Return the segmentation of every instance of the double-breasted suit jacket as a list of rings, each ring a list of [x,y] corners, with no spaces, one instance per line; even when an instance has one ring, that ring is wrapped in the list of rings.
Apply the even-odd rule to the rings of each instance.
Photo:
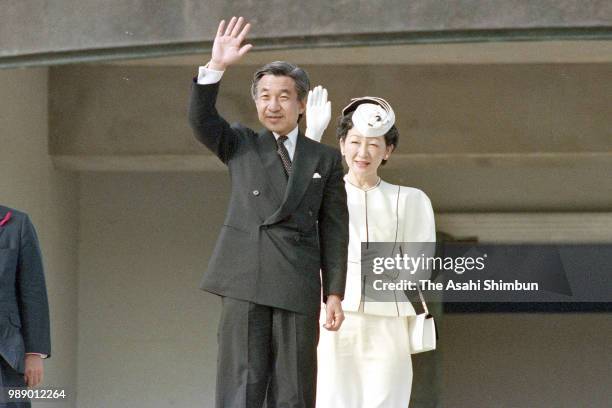
[[[29,352],[50,355],[50,335],[49,312],[42,260],[35,230],[27,215],[15,210],[0,206],[0,220],[5,218],[11,212],[10,220],[0,227],[0,356],[14,369],[21,374],[24,370],[24,355]]]
[[[278,153],[274,135],[266,129],[258,133],[239,124],[230,125],[218,113],[215,107],[219,84],[199,85],[194,82],[191,95],[189,119],[196,137],[228,166],[231,179],[231,193],[227,215],[201,285],[202,289],[221,295],[306,314],[317,314],[320,308],[322,283],[323,300],[331,293],[343,296],[345,287],[348,238],[348,214],[341,156],[338,150],[312,141],[300,134],[297,139],[291,174],[287,181]]]

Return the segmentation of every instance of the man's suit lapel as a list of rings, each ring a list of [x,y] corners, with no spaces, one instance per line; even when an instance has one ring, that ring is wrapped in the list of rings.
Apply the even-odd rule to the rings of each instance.
[[[289,178],[287,186],[281,206],[277,211],[264,221],[264,224],[272,224],[284,219],[296,209],[310,183],[318,162],[318,158],[314,148],[314,143],[307,139],[300,133],[297,138],[296,147],[292,164],[292,172]],[[278,156],[275,160],[279,161]]]
[[[258,134],[257,143],[257,150],[262,164],[267,174],[267,179],[275,195],[274,199],[276,206],[280,207],[287,188],[287,179],[278,155],[274,136],[270,131],[264,130]]]

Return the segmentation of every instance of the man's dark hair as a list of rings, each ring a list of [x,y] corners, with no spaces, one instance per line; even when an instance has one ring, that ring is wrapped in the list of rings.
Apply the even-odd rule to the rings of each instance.
[[[337,139],[342,142],[344,142],[350,129],[352,129],[354,125],[352,121],[353,110],[345,115],[339,117],[336,133]],[[396,126],[394,125],[384,134],[385,144],[387,146],[393,145],[393,151],[397,148],[399,140],[399,132]],[[384,165],[388,160],[383,159],[380,165]]]
[[[265,65],[256,71],[253,77],[251,88],[251,94],[253,99],[256,99],[257,95],[257,87],[260,80],[264,75],[285,76],[292,78],[294,80],[297,94],[300,101],[305,99],[310,89],[310,83],[308,75],[305,70],[293,64],[282,61],[275,61]]]

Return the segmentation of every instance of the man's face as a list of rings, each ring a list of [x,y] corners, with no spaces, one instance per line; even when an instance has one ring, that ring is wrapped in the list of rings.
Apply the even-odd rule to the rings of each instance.
[[[268,74],[262,77],[258,83],[257,88],[257,93],[255,101],[259,120],[267,129],[280,135],[286,135],[297,126],[298,116],[305,112],[305,102],[299,100],[295,86],[295,82],[292,78],[285,76],[276,76]]]

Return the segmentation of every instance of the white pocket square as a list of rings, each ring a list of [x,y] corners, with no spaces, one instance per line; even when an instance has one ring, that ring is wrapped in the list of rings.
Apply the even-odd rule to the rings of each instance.
[[[314,174],[312,178],[321,178],[321,175],[317,172],[315,173]]]

